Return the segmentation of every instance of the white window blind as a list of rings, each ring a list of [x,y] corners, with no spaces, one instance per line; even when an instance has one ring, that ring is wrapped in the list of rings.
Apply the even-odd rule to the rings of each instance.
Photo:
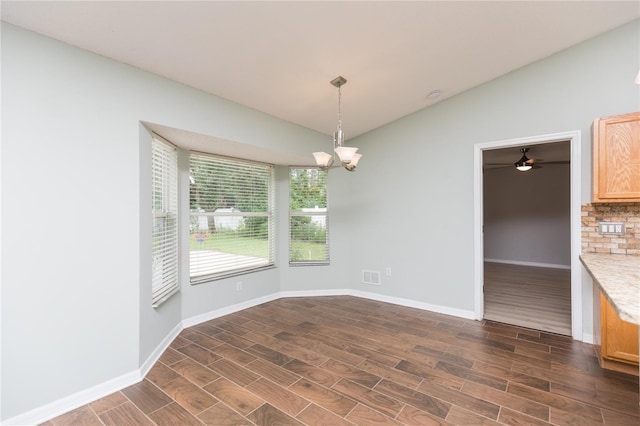
[[[177,150],[175,146],[154,137],[152,141],[152,204],[153,220],[152,243],[152,304],[155,308],[178,290],[178,270],[177,193],[178,188],[177,177]]]
[[[290,232],[289,245],[289,265],[320,265],[329,263],[329,227],[327,197],[327,180],[328,174],[327,170],[291,168],[289,175]]]
[[[274,265],[274,232],[273,201],[274,175],[272,166],[264,164],[197,153],[191,153],[190,161],[190,277],[193,284],[256,270]]]

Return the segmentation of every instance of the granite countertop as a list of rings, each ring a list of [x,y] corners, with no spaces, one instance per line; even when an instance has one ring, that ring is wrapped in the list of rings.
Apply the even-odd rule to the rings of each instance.
[[[636,324],[640,324],[640,256],[613,254],[584,253],[580,257],[581,261],[599,286],[621,319]]]

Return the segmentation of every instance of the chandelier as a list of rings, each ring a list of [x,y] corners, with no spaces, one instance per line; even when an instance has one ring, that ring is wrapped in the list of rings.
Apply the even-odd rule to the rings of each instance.
[[[328,169],[334,162],[336,154],[342,166],[349,171],[354,171],[359,160],[362,156],[357,153],[358,148],[344,146],[344,133],[342,129],[341,112],[341,88],[347,81],[344,77],[338,76],[329,83],[338,88],[338,121],[337,128],[333,135],[333,139],[334,151],[332,155],[324,152],[313,152],[318,167],[324,170]]]

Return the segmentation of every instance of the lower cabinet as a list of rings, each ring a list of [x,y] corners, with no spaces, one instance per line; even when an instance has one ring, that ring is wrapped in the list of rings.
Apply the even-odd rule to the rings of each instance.
[[[628,372],[632,374],[638,375],[639,355],[639,326],[625,321],[620,318],[615,311],[604,295],[600,292],[600,327],[601,335],[600,362],[602,367]]]

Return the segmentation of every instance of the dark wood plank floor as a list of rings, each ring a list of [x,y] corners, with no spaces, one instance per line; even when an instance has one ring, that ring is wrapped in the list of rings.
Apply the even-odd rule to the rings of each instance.
[[[281,299],[203,323],[184,330],[174,341],[142,382],[51,420],[45,425],[354,425],[493,425],[639,425],[638,377],[603,370],[599,367],[592,346],[561,336],[484,321],[472,321],[395,305],[348,296]]]

